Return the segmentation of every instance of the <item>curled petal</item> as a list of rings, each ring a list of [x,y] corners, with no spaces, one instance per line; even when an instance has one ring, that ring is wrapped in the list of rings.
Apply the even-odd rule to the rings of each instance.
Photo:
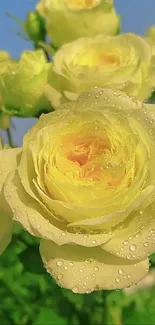
[[[113,235],[111,232],[99,234],[81,234],[77,232],[70,232],[66,230],[66,225],[55,220],[54,219],[50,220],[50,215],[48,215],[47,211],[42,208],[32,197],[27,194],[22,185],[17,171],[16,172],[10,173],[5,184],[4,191],[5,197],[13,212],[13,219],[21,223],[25,229],[33,235],[42,238],[49,239],[53,241],[58,245],[63,245],[67,243],[73,244],[77,244],[82,245],[88,247],[94,247],[102,244],[109,240]]]

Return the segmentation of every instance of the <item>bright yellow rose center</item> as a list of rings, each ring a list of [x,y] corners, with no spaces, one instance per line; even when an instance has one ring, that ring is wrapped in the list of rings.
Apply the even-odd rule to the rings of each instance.
[[[87,9],[92,8],[100,4],[101,0],[67,0],[65,1],[67,5],[70,9],[78,10],[81,9]]]
[[[74,60],[73,64],[75,64],[83,66],[93,67],[98,65],[111,66],[115,66],[119,64],[119,60],[118,55],[117,57],[114,53],[102,52],[103,53],[97,52],[89,52],[91,53],[82,54],[80,57],[80,55]]]
[[[112,147],[111,142],[107,135],[101,136],[88,135],[85,137],[77,135],[75,136],[66,136],[63,140],[62,148],[63,154],[66,160],[61,167],[63,174],[75,180],[80,180],[86,182],[103,182],[107,186],[115,186],[119,184],[125,174],[125,164],[121,165],[122,161],[118,163],[117,158],[113,156],[115,156],[115,149]]]

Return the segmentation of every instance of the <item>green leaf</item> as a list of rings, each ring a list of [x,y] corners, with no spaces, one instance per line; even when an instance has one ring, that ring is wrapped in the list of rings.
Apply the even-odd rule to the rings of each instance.
[[[123,316],[124,324],[133,325],[137,324],[144,325],[146,324],[153,325],[155,324],[155,314],[153,313],[151,313],[147,310],[140,310],[134,309],[134,306],[131,306],[130,304],[130,306],[125,309],[124,308]],[[132,309],[132,313],[131,311]]]
[[[54,310],[46,308],[41,308],[39,315],[37,318],[37,319],[33,325],[63,325],[67,324],[67,319],[63,318],[60,314],[57,314]]]
[[[0,324],[9,325],[10,324],[11,325],[11,323],[7,318],[1,311],[0,313]]]
[[[155,266],[155,254],[153,254],[150,256],[150,260],[151,266]]]

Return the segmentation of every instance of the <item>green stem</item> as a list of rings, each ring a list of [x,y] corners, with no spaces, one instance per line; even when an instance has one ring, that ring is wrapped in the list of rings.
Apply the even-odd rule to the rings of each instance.
[[[8,144],[12,147],[14,147],[13,144],[11,133],[10,129],[9,128],[7,129],[6,130],[8,140]]]

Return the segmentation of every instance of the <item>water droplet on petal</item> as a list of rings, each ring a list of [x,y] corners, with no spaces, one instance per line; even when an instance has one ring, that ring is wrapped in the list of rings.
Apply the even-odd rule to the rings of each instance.
[[[99,270],[99,269],[96,265],[94,268],[95,273],[96,272],[100,271]]]
[[[79,291],[79,289],[76,285],[75,288],[74,286],[72,290],[73,292],[74,293],[78,293]]]
[[[136,246],[135,244],[131,244],[133,245],[129,245],[131,246],[129,247],[131,251],[135,251],[137,247]]]
[[[57,267],[58,265],[60,267],[64,264],[62,260],[58,260],[60,261],[57,261],[56,265],[57,263]]]
[[[62,274],[59,274],[57,277],[58,280],[61,280],[63,276]]]
[[[90,294],[91,292],[90,288],[89,290],[88,288],[86,291],[86,294]]]
[[[127,240],[122,243],[126,246],[129,244],[129,241]]]
[[[125,272],[123,271],[125,270],[121,269],[117,272],[121,275]]]
[[[127,254],[127,259],[132,259],[132,255],[131,254]]]
[[[121,280],[118,276],[115,280],[118,284]]]
[[[69,264],[72,268],[74,264],[75,263],[71,262]]]
[[[148,246],[148,242],[145,242],[144,245],[144,247],[147,247]]]

